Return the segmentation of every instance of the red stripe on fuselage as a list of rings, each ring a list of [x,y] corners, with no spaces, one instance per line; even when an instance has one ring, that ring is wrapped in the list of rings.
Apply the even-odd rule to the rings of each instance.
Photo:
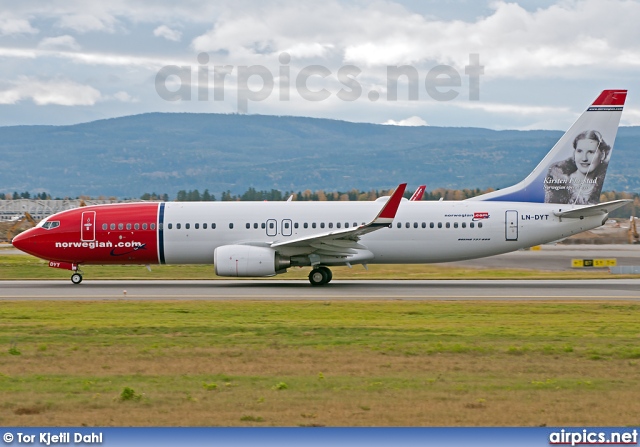
[[[14,238],[13,245],[25,252],[44,259],[81,264],[158,264],[158,203],[134,203],[132,204],[121,204],[90,206],[62,212],[49,217],[47,222],[60,221],[59,226],[49,229],[38,227],[29,230]],[[83,212],[87,216],[88,211],[96,211],[94,222],[83,222]],[[87,234],[94,234],[86,229],[87,224],[95,225],[95,239],[87,240]]]

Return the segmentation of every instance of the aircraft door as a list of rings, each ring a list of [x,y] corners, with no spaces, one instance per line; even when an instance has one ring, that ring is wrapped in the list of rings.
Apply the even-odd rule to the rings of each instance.
[[[506,241],[518,241],[518,212],[514,210],[506,211],[505,223]]]
[[[289,219],[283,219],[281,223],[281,231],[283,236],[291,236],[292,234],[292,221]]]
[[[267,236],[274,237],[272,236],[277,236],[277,221],[274,219],[268,219],[266,222],[266,232]]]
[[[82,213],[81,230],[81,241],[95,241],[95,225],[96,211],[87,211]]]

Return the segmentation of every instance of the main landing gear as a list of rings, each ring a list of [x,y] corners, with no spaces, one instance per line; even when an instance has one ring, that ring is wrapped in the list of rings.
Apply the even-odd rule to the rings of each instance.
[[[309,276],[309,280],[312,286],[317,286],[324,285],[330,282],[332,278],[332,273],[330,269],[326,267],[322,266],[321,267],[315,268],[310,272]]]

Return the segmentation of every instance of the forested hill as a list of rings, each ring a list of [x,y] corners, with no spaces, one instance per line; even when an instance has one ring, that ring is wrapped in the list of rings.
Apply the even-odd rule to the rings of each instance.
[[[563,133],[558,131],[498,131],[476,128],[404,127],[356,123],[323,119],[251,115],[193,114],[170,114],[152,113],[67,126],[22,126],[0,127],[0,193],[43,190],[60,197],[76,195],[134,197],[152,191],[173,193],[180,190],[207,189],[218,196],[224,191],[242,193],[248,189],[292,191],[313,190],[387,189],[406,181],[411,188],[426,183],[429,188],[501,188],[517,182],[530,172]],[[604,190],[639,192],[640,188],[639,127],[620,128]]]

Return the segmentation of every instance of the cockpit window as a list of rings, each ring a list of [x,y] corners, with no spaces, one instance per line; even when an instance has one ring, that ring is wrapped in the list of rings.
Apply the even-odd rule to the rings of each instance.
[[[58,221],[46,221],[42,226],[42,228],[49,230],[57,227],[60,226],[60,222]]]

